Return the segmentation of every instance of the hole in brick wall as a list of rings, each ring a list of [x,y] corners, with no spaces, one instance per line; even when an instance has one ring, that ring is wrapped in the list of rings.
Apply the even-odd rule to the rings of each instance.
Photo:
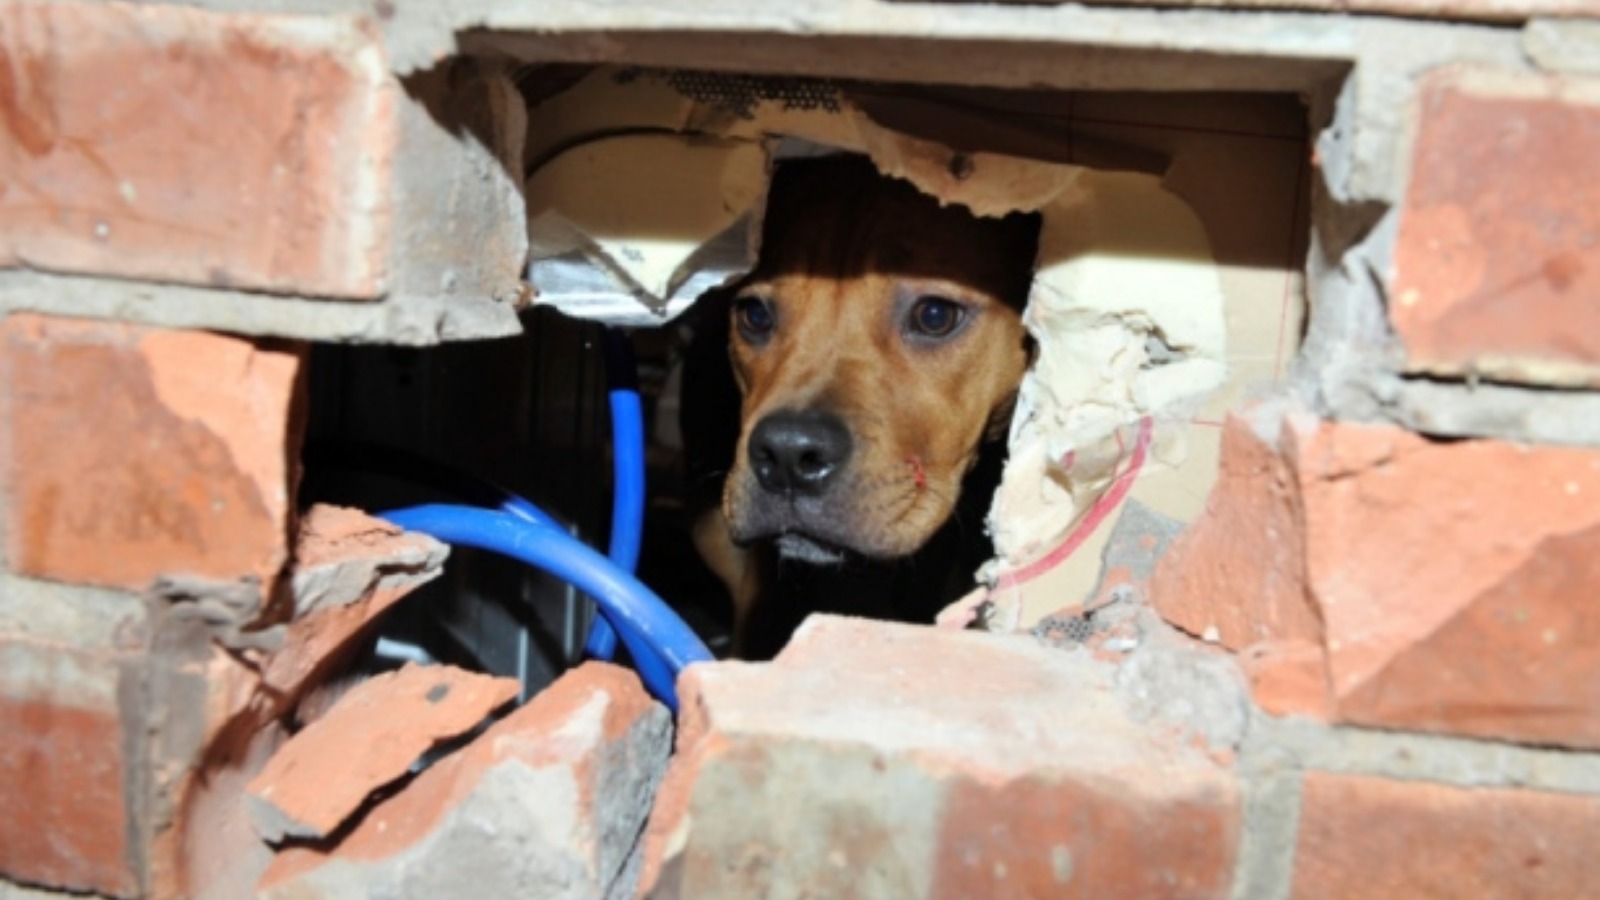
[[[983,611],[1001,625],[1031,624],[1066,603],[1109,599],[1132,573],[1148,571],[1153,547],[1199,513],[1214,478],[1223,417],[1247,398],[1274,393],[1286,378],[1304,325],[1301,267],[1307,230],[1306,110],[1296,97],[1268,94],[1020,91],[636,68],[565,66],[528,67],[518,80],[531,109],[527,160],[534,280],[542,302],[576,315],[641,327],[678,318],[709,287],[737,281],[755,259],[771,169],[785,160],[836,152],[868,155],[876,168],[946,202],[995,216],[1014,211],[1041,212],[1045,222],[1027,322],[1039,348],[1011,429],[1008,472],[989,521],[1000,556],[982,574],[1000,587]],[[1111,537],[1120,521],[1148,530],[1127,553]]]
[[[706,398],[681,393],[686,349],[705,318],[689,308],[702,294],[738,280],[754,262],[770,170],[777,160],[841,152],[869,155],[878,170],[915,183],[921,191],[992,217],[1016,210],[1041,213],[1045,223],[1027,323],[1038,348],[1011,429],[1009,471],[987,522],[999,555],[981,574],[1010,591],[981,610],[1004,624],[1031,624],[1066,604],[1107,599],[1150,563],[1150,548],[1198,513],[1214,476],[1221,419],[1246,397],[1272,392],[1284,379],[1304,322],[1300,274],[1306,230],[1305,109],[1284,95],[1010,91],[562,64],[525,68],[517,82],[530,113],[527,148],[533,281],[540,302],[519,338],[430,349],[319,347],[313,358],[310,465],[301,499],[377,510],[445,497],[369,467],[362,455],[380,447],[417,455],[510,487],[540,503],[594,547],[605,544],[610,488],[601,321],[629,327],[645,397],[650,497],[640,576],[676,606],[719,653],[728,651],[734,627],[727,593],[696,553],[686,484],[679,410]],[[590,613],[573,589],[517,563],[462,549],[442,577],[392,612],[371,669],[417,655],[518,677],[530,693],[578,658]],[[1112,533],[1130,520],[1147,532],[1129,548]]]
[[[1038,356],[1019,384],[1018,416],[1001,422],[1012,456],[991,520],[1000,558],[983,573],[999,588],[988,613],[1066,645],[1116,639],[1117,609],[1053,612],[1073,602],[1123,598],[1177,526],[1198,511],[1215,472],[1219,418],[1253,392],[1271,392],[1283,378],[1300,336],[1305,119],[1296,99],[1273,95],[1067,93],[970,89],[599,67],[532,68],[521,82],[529,106],[528,165],[535,304],[519,337],[430,348],[324,345],[312,349],[301,508],[344,506],[371,512],[463,497],[403,471],[417,458],[502,485],[532,500],[591,547],[605,545],[611,488],[602,321],[627,326],[645,400],[650,492],[640,577],[668,599],[716,651],[730,650],[736,626],[721,585],[697,558],[678,410],[707,398],[683,387],[697,299],[742,277],[752,264],[773,161],[848,151],[926,194],[987,216],[1039,214],[1039,253],[1026,319]],[[451,752],[518,689],[526,700],[576,662],[593,615],[567,583],[490,554],[456,549],[442,576],[374,614],[379,627],[336,646],[302,625],[341,610],[296,608],[285,653],[274,656],[261,680],[273,697],[240,770],[256,767],[293,731],[300,759],[318,755],[307,723],[334,710],[341,694],[424,660],[509,678],[467,682],[448,666],[433,667],[404,699],[420,721],[447,707],[457,712],[411,734],[384,771],[313,785],[304,805],[266,803],[263,794],[282,782],[260,777],[256,830],[278,849],[322,848],[363,828],[369,811],[432,754]],[[439,563],[425,547],[388,550],[345,602],[371,606]],[[293,577],[345,577],[326,556],[297,559]],[[875,375],[886,409],[903,401],[904,376]],[[346,793],[335,812],[317,808],[323,786]],[[903,475],[921,488],[927,461],[911,458]],[[376,531],[369,520],[339,538],[359,545]],[[937,315],[922,325],[922,340],[942,332]],[[989,496],[966,525],[977,529]]]

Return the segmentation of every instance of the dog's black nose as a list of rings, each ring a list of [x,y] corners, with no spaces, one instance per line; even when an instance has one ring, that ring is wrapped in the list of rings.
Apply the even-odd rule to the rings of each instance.
[[[850,431],[838,417],[827,413],[785,411],[770,414],[757,423],[749,438],[748,447],[749,460],[758,481],[767,491],[820,494],[848,460],[852,448]]]

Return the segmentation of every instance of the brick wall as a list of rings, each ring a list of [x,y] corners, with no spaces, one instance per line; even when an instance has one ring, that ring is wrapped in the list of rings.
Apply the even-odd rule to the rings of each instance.
[[[1319,143],[1310,330],[1295,389],[1240,409],[1226,421],[1220,479],[1201,518],[1177,539],[1146,578],[1125,579],[1108,606],[1074,604],[1005,651],[969,636],[835,621],[816,621],[769,670],[717,666],[688,679],[690,716],[653,822],[656,890],[667,896],[751,896],[781,887],[825,896],[1562,897],[1586,895],[1600,872],[1589,849],[1600,834],[1600,529],[1600,458],[1591,427],[1596,349],[1589,344],[1600,262],[1600,118],[1593,69],[1533,72],[1447,60],[1407,82],[1386,206],[1359,231],[1339,234],[1344,217],[1367,214],[1336,193],[1352,174],[1334,128]],[[829,771],[829,789],[805,781],[814,771]]]
[[[711,665],[686,675],[678,754],[656,799],[643,854],[645,884],[659,896],[1573,897],[1600,875],[1600,502],[1600,8],[1582,2],[1374,3],[1384,18],[1351,17],[1309,0],[1303,12],[901,5],[683,4],[288,4],[297,14],[236,13],[236,3],[0,2],[0,743],[0,897],[46,889],[125,897],[248,896],[271,856],[239,818],[245,782],[284,737],[279,722],[352,635],[411,585],[381,584],[336,602],[306,603],[293,573],[325,564],[293,511],[307,340],[425,343],[514,331],[522,251],[518,100],[495,66],[444,62],[458,48],[552,60],[703,64],[707,42],[725,42],[729,66],[947,83],[954,54],[965,54],[974,80],[1005,87],[1268,90],[1303,93],[1320,136],[1315,147],[1308,328],[1290,388],[1228,419],[1219,483],[1203,518],[1109,605],[1067,608],[1032,636],[1001,637],[820,620],[773,666]],[[265,889],[283,896],[360,896],[358,884],[404,885],[412,856],[382,869],[381,815],[354,839],[361,878],[284,853]],[[476,810],[445,816],[429,800],[497,802],[474,781],[503,759],[484,745],[387,809],[470,837]],[[665,729],[617,672],[591,672],[645,730]],[[587,807],[615,778],[579,757],[559,763]],[[570,849],[576,867],[632,867],[628,841]],[[636,803],[649,804],[654,763],[620,765]],[[552,699],[517,728],[574,713]]]

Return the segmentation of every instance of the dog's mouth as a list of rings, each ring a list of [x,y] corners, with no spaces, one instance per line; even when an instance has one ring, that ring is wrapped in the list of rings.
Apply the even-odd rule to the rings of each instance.
[[[843,549],[794,532],[786,532],[778,535],[774,542],[780,558],[815,565],[839,565],[845,562],[847,554]]]

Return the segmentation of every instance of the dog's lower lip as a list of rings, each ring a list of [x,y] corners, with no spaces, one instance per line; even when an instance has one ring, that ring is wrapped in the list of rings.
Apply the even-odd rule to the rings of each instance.
[[[843,550],[793,532],[786,532],[781,534],[774,540],[781,557],[821,565],[833,565],[843,563],[847,557]]]

